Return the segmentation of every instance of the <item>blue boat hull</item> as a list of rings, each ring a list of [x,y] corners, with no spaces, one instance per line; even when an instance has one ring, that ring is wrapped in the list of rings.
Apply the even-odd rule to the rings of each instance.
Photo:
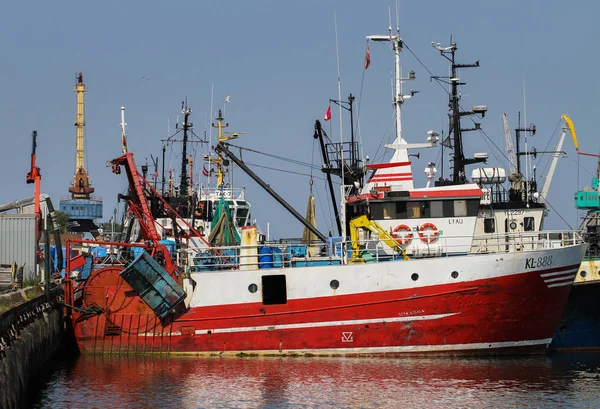
[[[569,297],[567,305],[550,346],[550,350],[592,350],[596,349],[600,350],[600,282],[591,282],[593,283],[579,284],[574,286]]]

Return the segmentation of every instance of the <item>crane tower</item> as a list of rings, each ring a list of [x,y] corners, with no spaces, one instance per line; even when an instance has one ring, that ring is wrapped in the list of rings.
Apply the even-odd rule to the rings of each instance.
[[[85,125],[84,106],[84,94],[86,90],[81,71],[77,76],[77,80],[75,90],[77,94],[77,116],[74,124],[76,127],[76,166],[74,179],[72,185],[69,189],[73,199],[89,199],[94,190],[89,181],[88,175],[85,169],[84,142]]]
[[[80,71],[76,76],[76,85],[74,90],[77,94],[77,115],[74,124],[76,128],[76,158],[75,175],[68,190],[72,195],[69,197],[61,198],[60,206],[60,210],[70,215],[69,220],[70,231],[75,232],[90,232],[94,233],[98,229],[93,220],[102,218],[102,199],[91,195],[95,190],[91,185],[88,174],[85,168],[85,150],[84,146],[85,126],[84,94],[87,90],[83,81],[83,75]]]

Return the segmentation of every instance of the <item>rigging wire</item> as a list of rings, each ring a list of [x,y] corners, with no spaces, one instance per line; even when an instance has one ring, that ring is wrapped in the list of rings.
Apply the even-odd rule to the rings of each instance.
[[[261,165],[244,162],[247,166],[252,166],[269,170],[272,170],[284,173],[294,174],[303,176],[307,176],[311,177],[311,174],[304,173],[287,170]],[[312,176],[314,179],[325,180],[324,178],[316,176]]]
[[[250,152],[266,156],[296,164],[302,166],[312,168],[319,168],[318,166],[305,162],[299,161],[295,159],[288,158],[281,156],[267,153],[259,151],[249,148],[239,146],[231,144],[229,146]]]
[[[574,162],[576,165],[578,169],[582,169],[584,171],[592,177],[595,177],[595,175],[584,167],[581,167],[579,162],[580,156],[581,155],[577,155],[577,160],[573,159],[571,156],[567,155],[567,158]],[[579,179],[579,172],[577,177],[578,183],[577,185],[580,186]]]
[[[550,203],[547,199],[545,202],[558,216],[566,224],[570,230],[574,230],[571,226],[561,215]]]
[[[554,139],[556,135],[558,129],[562,121],[562,117],[558,122],[546,145],[543,150],[544,152],[548,151],[550,144]],[[542,174],[546,174],[551,162],[551,159],[547,161],[543,171]],[[538,160],[541,162],[544,157],[545,153],[541,153],[543,154],[540,154]]]

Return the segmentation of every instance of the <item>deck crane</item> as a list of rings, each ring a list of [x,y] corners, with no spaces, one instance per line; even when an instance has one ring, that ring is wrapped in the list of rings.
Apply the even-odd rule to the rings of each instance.
[[[517,168],[518,159],[515,151],[511,135],[506,113],[503,113],[503,120],[505,143],[505,147],[508,157],[510,170],[508,178],[511,183],[511,187],[516,190],[520,189],[520,184],[522,177],[520,173]]]
[[[156,228],[154,219],[151,212],[149,203],[146,198],[145,188],[144,190],[145,183],[144,179],[137,169],[132,153],[129,152],[107,163],[107,166],[111,166],[113,173],[120,174],[122,165],[124,167],[128,178],[130,188],[129,205],[130,210],[134,213],[140,225],[142,232],[142,239],[152,242],[151,253],[152,257],[160,260],[164,265],[165,269],[173,278],[177,278],[177,269],[174,264],[166,247],[160,243],[160,236]]]
[[[83,76],[80,71],[77,76],[77,80],[75,90],[77,94],[77,116],[74,124],[77,128],[76,137],[76,165],[75,174],[72,185],[69,189],[73,199],[90,199],[90,195],[94,192],[94,188],[90,184],[88,175],[85,169],[84,146],[84,131],[85,127],[84,104],[84,93],[87,91],[83,82]]]
[[[563,114],[562,118],[565,122],[562,128],[562,132],[560,136],[554,153],[551,161],[549,169],[547,174],[542,188],[539,193],[540,201],[545,202],[556,167],[558,159],[564,152],[561,151],[562,147],[566,134],[567,130],[569,131],[573,139],[576,150],[579,151],[579,147],[577,141],[576,134],[573,122],[567,115]]]

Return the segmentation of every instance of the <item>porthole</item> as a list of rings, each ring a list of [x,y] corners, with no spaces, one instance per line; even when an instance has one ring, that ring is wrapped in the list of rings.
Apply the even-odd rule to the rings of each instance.
[[[339,287],[339,281],[334,279],[335,280],[331,280],[330,285],[330,287],[334,290],[338,289]]]
[[[417,281],[419,277],[420,276],[416,273],[414,273],[411,275],[411,279],[414,281]]]
[[[583,269],[580,273],[580,275],[583,279],[584,278],[587,276],[587,272],[584,270]]]
[[[517,226],[516,222],[512,221],[510,224],[510,228],[513,230],[514,230],[518,227]]]
[[[258,288],[257,284],[253,283],[248,286],[248,291],[251,293],[256,293],[258,289]]]
[[[457,271],[453,271],[451,274],[451,277],[455,279],[458,277],[459,273]]]

